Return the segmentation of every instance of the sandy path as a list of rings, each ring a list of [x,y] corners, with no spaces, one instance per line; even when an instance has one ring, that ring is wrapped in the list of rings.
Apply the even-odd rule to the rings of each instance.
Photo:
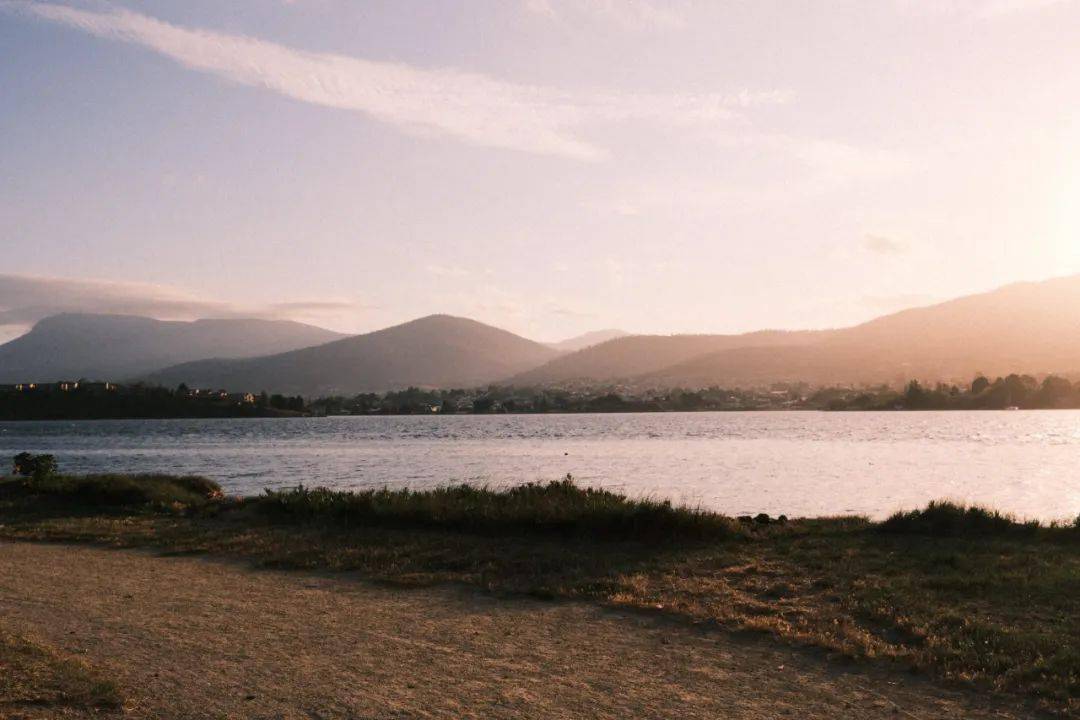
[[[907,675],[844,670],[814,654],[684,626],[678,622],[578,604],[495,598],[460,588],[394,589],[342,577],[250,570],[234,564],[74,546],[0,543],[0,610],[4,624],[84,657],[114,674],[133,701],[130,716],[174,718],[726,718],[1013,718],[1022,716],[994,709],[973,694],[948,691]]]

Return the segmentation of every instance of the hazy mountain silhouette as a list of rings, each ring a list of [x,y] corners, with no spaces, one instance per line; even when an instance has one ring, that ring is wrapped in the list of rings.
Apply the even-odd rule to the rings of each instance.
[[[741,335],[635,335],[618,338],[554,359],[546,364],[513,377],[510,382],[521,385],[562,383],[574,381],[599,382],[629,379],[721,350],[739,347],[771,347],[806,344],[819,341],[828,332],[814,331],[785,332],[781,331],[760,331]]]
[[[510,382],[521,385],[624,381],[656,386],[747,386],[778,381],[805,381],[816,384],[898,382],[913,378],[932,380],[969,380],[977,371],[995,375],[1017,372],[1039,373],[1080,371],[1080,275],[1037,282],[1018,283],[992,291],[884,316],[854,327],[835,330],[795,332],[766,331],[737,335],[630,336],[616,339],[553,359],[546,364],[513,377]]]
[[[496,381],[541,364],[558,353],[547,346],[472,320],[444,315],[433,315],[390,328],[296,351],[243,360],[209,360],[178,365],[149,375],[149,380],[169,386],[184,382],[191,386],[246,390],[261,390],[302,395],[345,394],[409,387],[471,387]]]
[[[116,381],[128,379],[166,366],[199,358],[256,356],[324,343],[345,336],[328,330],[295,322],[252,319],[208,319],[191,322],[165,321],[136,316],[68,313],[43,319],[24,335],[0,346],[0,383],[37,382],[84,378]]]
[[[627,332],[617,329],[605,329],[588,332],[559,342],[545,344],[558,351],[564,353],[575,352],[610,340],[628,336]]]
[[[748,347],[734,348],[689,359],[637,378],[644,383],[670,386],[747,385],[782,380],[803,380],[816,384],[875,382],[899,383],[909,379],[969,381],[978,371],[992,376],[1012,373],[1070,373],[1080,370],[1080,275],[1043,281],[1013,284],[987,293],[969,296],[930,306],[906,310],[828,334],[812,345],[772,348],[767,351]]]
[[[820,331],[764,331],[739,335],[623,336],[568,353],[468,319],[436,315],[364,335],[347,337],[298,323],[251,320],[208,320],[186,323],[127,316],[61,315],[41,321],[30,333],[0,347],[0,382],[39,381],[84,377],[120,380],[138,376],[170,386],[180,384],[311,395],[386,390],[414,385],[429,387],[472,387],[498,381],[518,385],[629,381],[645,386],[743,386],[799,380],[816,384],[898,382],[913,378],[924,380],[969,380],[977,371],[996,376],[1012,372],[1067,373],[1080,371],[1080,275],[1034,283],[1018,283],[994,291],[888,315],[851,328]]]

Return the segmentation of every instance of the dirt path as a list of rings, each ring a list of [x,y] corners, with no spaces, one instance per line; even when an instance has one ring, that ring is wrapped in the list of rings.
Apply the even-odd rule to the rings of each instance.
[[[0,543],[0,615],[5,625],[85,658],[114,676],[132,701],[129,716],[161,718],[698,718],[1017,718],[969,693],[952,692],[906,675],[843,669],[810,653],[715,632],[699,631],[670,620],[616,612],[584,604],[501,599],[458,588],[397,589],[371,585],[350,578],[251,570],[232,564],[74,546]]]

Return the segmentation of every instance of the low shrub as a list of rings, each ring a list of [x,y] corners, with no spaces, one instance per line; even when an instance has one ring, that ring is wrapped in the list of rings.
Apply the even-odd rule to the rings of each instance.
[[[925,509],[896,513],[877,526],[882,532],[901,534],[917,534],[944,537],[985,536],[1035,532],[1042,526],[1036,521],[1021,522],[1012,516],[977,506],[967,506],[947,501],[931,501]]]
[[[13,470],[15,475],[28,478],[33,478],[34,482],[40,481],[54,474],[57,469],[57,464],[54,456],[50,454],[44,454],[34,455],[28,452],[22,452],[13,457]]]
[[[530,483],[505,489],[456,485],[427,490],[387,489],[360,491],[336,491],[323,488],[299,488],[267,492],[255,502],[257,507],[272,516],[301,522],[331,521],[348,525],[382,525],[424,527],[484,533],[529,532],[580,534],[618,539],[667,538],[711,539],[747,534],[747,530],[728,517],[704,510],[674,506],[668,501],[634,499],[602,489],[578,487],[569,476],[563,480],[546,483]]]

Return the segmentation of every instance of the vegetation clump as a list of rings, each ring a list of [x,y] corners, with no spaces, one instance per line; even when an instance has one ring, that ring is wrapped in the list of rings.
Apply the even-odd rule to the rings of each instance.
[[[212,501],[224,497],[220,486],[212,480],[197,476],[174,476],[158,474],[126,475],[122,474],[76,475],[54,475],[36,480],[32,485],[32,490],[57,502],[65,503],[84,508],[105,507],[118,507],[187,508],[204,506]]]
[[[530,483],[505,489],[457,485],[419,491],[380,489],[361,491],[336,491],[323,488],[298,488],[268,492],[257,501],[258,507],[275,517],[304,522],[331,521],[347,525],[405,526],[484,533],[553,533],[622,539],[656,539],[661,538],[718,539],[746,533],[731,518],[705,510],[673,506],[671,502],[648,499],[634,499],[603,489],[579,487],[569,475],[564,479],[547,483]]]
[[[57,464],[53,455],[49,454],[34,455],[28,452],[23,452],[13,457],[13,473],[18,476],[32,478],[37,482],[50,476],[56,472]]]
[[[1043,527],[1036,521],[1021,522],[1012,516],[977,506],[967,506],[947,501],[932,501],[923,509],[895,513],[878,526],[883,533],[914,534],[944,537],[990,536],[1010,534],[1031,534]]]

